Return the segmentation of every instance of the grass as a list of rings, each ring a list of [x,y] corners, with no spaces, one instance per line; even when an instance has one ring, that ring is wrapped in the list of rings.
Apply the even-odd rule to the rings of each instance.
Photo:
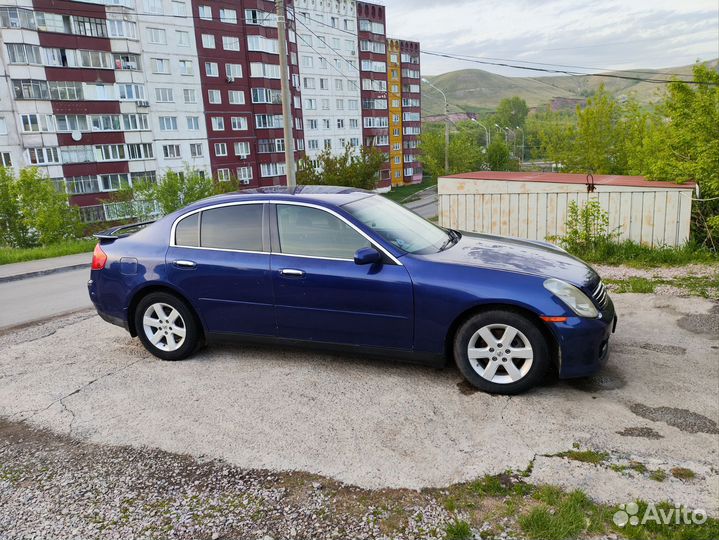
[[[651,471],[649,474],[649,478],[658,482],[662,482],[666,480],[667,476],[666,472],[660,469],[656,469],[658,470]]]
[[[82,240],[71,240],[52,245],[33,248],[21,249],[6,247],[0,247],[0,265],[68,255],[82,253],[88,253],[92,251],[96,243],[95,240],[80,239]]]
[[[617,242],[608,242],[598,242],[594,245],[581,247],[577,246],[568,249],[571,253],[588,262],[593,263],[612,265],[624,265],[637,268],[645,268],[675,266],[682,266],[690,264],[719,264],[719,254],[706,248],[689,243],[681,247],[652,247],[641,245],[631,241]]]
[[[455,520],[455,521],[445,526],[445,540],[470,540],[474,537],[470,525],[466,521],[460,520]]]
[[[616,293],[654,293],[656,286],[660,283],[656,280],[640,277],[630,277],[624,280],[619,280],[609,279],[603,280],[608,284],[616,285]]]
[[[648,540],[652,539],[671,540],[716,540],[719,536],[719,519],[708,518],[704,524],[684,523],[682,519],[678,524],[673,521],[669,524],[658,523],[654,520],[645,520],[644,524],[633,526],[627,526],[621,529],[615,528],[624,537],[630,540]],[[666,513],[676,508],[667,502],[655,505],[658,514],[661,510]],[[639,507],[638,518],[644,516],[648,506],[644,501],[636,501]]]
[[[556,488],[539,488],[543,490],[540,499],[546,503],[535,507],[519,518],[519,523],[525,533],[529,538],[545,540],[563,540],[567,538],[576,538],[586,531],[595,533],[604,532],[607,512],[605,508],[595,504],[581,491],[577,490],[567,494]],[[535,493],[535,498],[540,492]]]
[[[404,202],[420,191],[436,185],[438,180],[434,178],[425,177],[421,183],[402,186],[394,187],[388,192],[382,195],[395,202]]]
[[[690,469],[682,467],[671,468],[671,474],[676,478],[683,480],[690,480],[696,478],[696,473]]]

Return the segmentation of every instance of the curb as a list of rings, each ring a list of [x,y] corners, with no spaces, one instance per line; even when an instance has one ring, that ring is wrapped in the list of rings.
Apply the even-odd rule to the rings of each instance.
[[[10,282],[37,277],[59,273],[71,271],[90,267],[89,263],[84,263],[72,265],[31,272],[0,277],[0,284]]]

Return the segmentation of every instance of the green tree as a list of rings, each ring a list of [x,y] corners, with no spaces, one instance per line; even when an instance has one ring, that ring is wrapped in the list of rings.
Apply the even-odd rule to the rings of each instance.
[[[512,129],[519,127],[524,128],[528,113],[528,106],[524,99],[517,96],[509,98],[505,98],[501,100],[494,115],[494,120],[498,125]]]
[[[42,175],[36,167],[22,169],[16,177],[10,169],[0,168],[0,237],[3,244],[20,248],[48,245],[67,239],[76,237],[79,233],[79,215],[77,209],[68,204],[67,193],[58,191],[52,181]]]
[[[477,123],[469,121],[463,121],[455,125],[456,129],[450,133],[449,158],[449,171],[445,171],[445,145],[444,124],[432,124],[424,128],[421,138],[420,145],[424,170],[429,174],[436,177],[446,174],[456,174],[479,170],[485,165],[484,131]]]
[[[317,158],[317,167],[307,156],[299,161],[297,176],[297,183],[301,185],[315,185],[346,186],[370,190],[375,189],[379,181],[379,174],[387,159],[385,154],[373,147],[362,146],[358,151],[348,144],[342,153],[333,153],[331,149],[324,149]]]
[[[134,182],[132,186],[126,185],[112,196],[114,202],[126,205],[119,214],[139,219],[150,219],[158,211],[163,215],[173,212],[203,198],[238,190],[240,185],[237,179],[233,178],[228,181],[217,181],[197,170],[187,168],[183,171],[175,171],[169,170],[160,178],[156,181],[146,180]]]
[[[487,162],[490,170],[495,171],[502,171],[513,170],[511,156],[509,148],[505,142],[500,138],[494,138],[489,146],[487,153]]]
[[[669,85],[666,97],[658,106],[645,139],[644,156],[644,173],[653,179],[676,181],[694,180],[698,183],[703,199],[719,198],[719,73],[704,64],[697,64],[693,69],[694,81],[699,84],[690,85],[684,82],[674,82]],[[716,247],[716,237],[719,232],[719,200],[697,202],[695,217],[696,231]]]

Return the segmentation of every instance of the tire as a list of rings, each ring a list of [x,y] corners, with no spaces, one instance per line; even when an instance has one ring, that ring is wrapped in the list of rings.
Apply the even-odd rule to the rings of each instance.
[[[466,380],[478,389],[488,393],[499,394],[518,394],[538,384],[544,376],[550,363],[549,350],[544,336],[535,323],[526,317],[511,311],[493,310],[474,315],[462,324],[455,335],[453,349],[456,365]],[[510,339],[510,343],[501,343]]]
[[[134,313],[136,333],[146,349],[155,356],[163,360],[170,361],[182,360],[188,357],[199,348],[201,335],[200,327],[192,310],[185,302],[172,294],[161,292],[148,294],[139,303]]]

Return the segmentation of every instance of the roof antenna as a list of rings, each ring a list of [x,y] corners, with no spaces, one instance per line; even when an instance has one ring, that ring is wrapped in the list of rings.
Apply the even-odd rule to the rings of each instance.
[[[593,175],[591,171],[587,172],[586,181],[587,192],[589,193],[593,193],[596,189],[596,188]]]

